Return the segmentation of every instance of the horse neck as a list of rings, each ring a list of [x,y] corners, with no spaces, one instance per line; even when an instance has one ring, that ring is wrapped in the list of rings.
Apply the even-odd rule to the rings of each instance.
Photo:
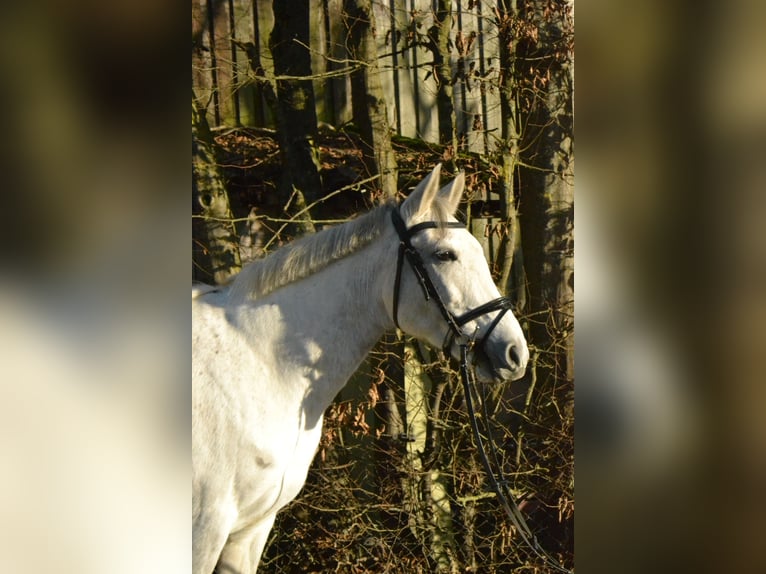
[[[286,385],[298,385],[296,391],[303,396],[303,404],[307,427],[312,427],[385,331],[392,325],[383,300],[387,276],[391,271],[394,248],[388,249],[386,238],[379,238],[370,244],[304,279],[284,287],[255,303],[257,307],[279,307],[280,317],[279,336],[274,341]],[[264,338],[256,333],[256,344],[262,344]]]
[[[384,242],[379,239],[364,248],[333,264],[296,285],[296,292],[300,291],[300,304],[305,307],[304,312],[315,319],[313,326],[316,334],[335,331],[341,339],[325,337],[333,348],[342,346],[355,347],[351,340],[363,343],[357,353],[363,357],[380,337],[390,322],[383,300],[384,277],[389,271],[379,264],[387,260]],[[346,345],[341,344],[342,339],[346,341]]]

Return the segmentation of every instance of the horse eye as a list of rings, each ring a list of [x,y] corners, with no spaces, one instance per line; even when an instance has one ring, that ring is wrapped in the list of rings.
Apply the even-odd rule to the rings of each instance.
[[[444,262],[453,261],[457,261],[457,256],[454,251],[448,250],[444,250],[442,251],[438,251],[434,254],[437,259]]]

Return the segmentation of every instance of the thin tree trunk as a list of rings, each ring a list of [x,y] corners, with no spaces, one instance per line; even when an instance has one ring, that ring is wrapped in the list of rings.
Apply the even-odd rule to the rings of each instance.
[[[434,25],[429,31],[430,46],[433,55],[434,75],[437,86],[437,104],[439,123],[439,143],[451,146],[453,154],[457,153],[458,143],[456,129],[456,118],[453,101],[453,91],[450,55],[450,35],[453,17],[451,0],[437,0]]]
[[[379,189],[383,192],[383,197],[395,197],[397,190],[397,164],[391,144],[391,129],[387,115],[387,109],[377,61],[378,55],[374,34],[375,24],[373,9],[371,0],[343,0],[343,20],[348,33],[348,46],[351,58],[356,61],[358,67],[351,73],[352,104],[354,121],[359,129],[363,144],[363,159],[369,175],[380,175]]]
[[[520,128],[517,94],[518,90],[516,64],[517,37],[511,24],[518,14],[515,0],[498,0],[498,15],[501,20],[499,31],[499,56],[501,73],[499,81],[499,90],[501,107],[500,182],[500,190],[501,216],[504,229],[498,254],[498,260],[500,267],[500,277],[498,282],[502,290],[519,302],[523,297],[524,290],[520,288],[519,276],[512,274],[515,259],[519,270],[518,260],[521,250],[520,225],[517,207],[516,181],[518,177]]]
[[[192,149],[193,191],[204,217],[207,242],[207,250],[215,284],[222,284],[240,271],[241,267],[237,235],[233,223],[229,221],[232,217],[229,204],[229,198],[217,163],[213,139],[203,111],[199,106],[192,91]]]
[[[299,78],[311,76],[311,57],[308,49],[310,29],[309,18],[310,3],[306,0],[287,2],[283,0],[273,0],[274,25],[269,41],[274,63],[277,98],[276,104],[278,133],[283,168],[279,191],[289,213],[297,213],[321,197],[321,183],[319,173],[319,157],[315,142],[317,131],[316,109],[312,80]],[[298,232],[314,231],[309,215],[306,212],[298,228]]]
[[[405,382],[407,425],[412,438],[408,445],[408,460],[413,473],[405,479],[405,487],[411,494],[412,514],[411,525],[417,536],[427,544],[428,555],[435,572],[451,572],[456,570],[455,535],[452,518],[451,492],[452,486],[445,473],[441,472],[438,441],[441,401],[447,380],[435,381],[424,366],[428,351],[422,344],[415,342],[406,345]]]

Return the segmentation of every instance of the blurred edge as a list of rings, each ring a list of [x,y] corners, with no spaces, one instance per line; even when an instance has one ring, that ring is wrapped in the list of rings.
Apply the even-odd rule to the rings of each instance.
[[[766,242],[759,225],[764,213],[766,115],[765,36],[759,28],[766,8],[754,0],[712,4],[582,0],[576,4],[576,125],[578,165],[576,179],[577,567],[580,572],[765,572],[759,537],[766,514],[761,493],[766,465],[761,356],[766,322]],[[145,1],[100,3],[81,0],[8,6],[0,25],[0,107],[3,112],[0,307],[5,370],[0,387],[0,571],[188,572],[190,568],[188,457],[189,408],[188,369],[188,54],[188,12]]]
[[[766,5],[751,0],[720,3],[621,2],[589,0],[576,4],[576,126],[578,166],[576,176],[576,363],[577,566],[580,572],[766,572],[760,537],[766,514],[761,490],[766,483],[763,373],[759,363],[766,345],[766,238],[761,223],[766,213],[766,76],[759,71],[766,56]]]
[[[191,569],[189,450],[190,427],[188,273],[189,193],[190,187],[188,113],[188,7],[159,2],[78,0],[17,3],[4,6],[0,27],[0,89],[2,188],[0,259],[0,341],[4,366],[0,381],[0,572],[115,573],[188,573]]]

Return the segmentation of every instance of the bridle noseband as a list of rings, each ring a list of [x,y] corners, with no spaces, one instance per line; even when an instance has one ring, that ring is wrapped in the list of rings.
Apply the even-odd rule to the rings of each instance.
[[[465,228],[461,222],[445,222],[427,221],[407,228],[398,208],[391,210],[392,222],[400,240],[397,262],[393,299],[393,319],[396,326],[401,329],[398,319],[398,311],[402,270],[405,258],[408,261],[423,291],[426,301],[433,299],[448,325],[449,330],[442,347],[445,355],[449,355],[450,347],[456,339],[462,344],[473,345],[475,341],[466,337],[461,328],[469,322],[481,316],[499,310],[500,312],[493,320],[486,332],[478,342],[477,347],[481,349],[496,326],[511,307],[511,301],[506,297],[499,297],[457,316],[449,311],[429,275],[422,257],[412,244],[411,239],[415,234],[426,229],[441,228]]]

